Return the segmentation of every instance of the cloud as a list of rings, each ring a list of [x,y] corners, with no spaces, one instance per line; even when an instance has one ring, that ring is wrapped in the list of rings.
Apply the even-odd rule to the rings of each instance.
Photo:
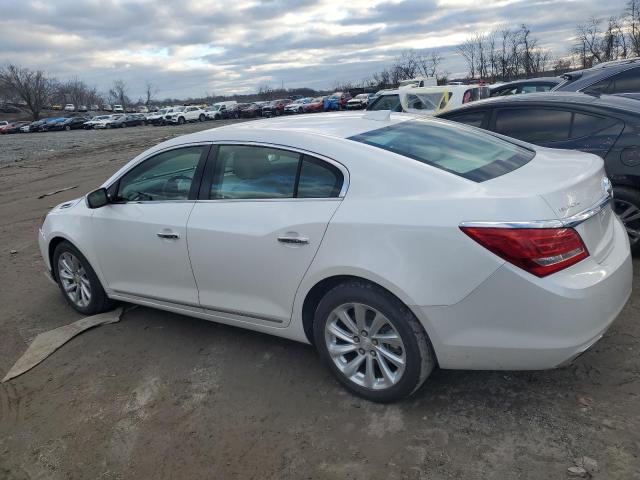
[[[132,98],[140,97],[148,80],[158,85],[160,97],[200,96],[206,93],[245,93],[257,90],[260,84],[331,88],[336,81],[358,81],[389,65],[402,50],[410,48],[425,51],[436,49],[445,54],[444,69],[455,74],[463,74],[466,66],[454,49],[473,31],[485,32],[501,26],[517,27],[525,22],[541,44],[562,56],[568,51],[576,24],[591,16],[604,17],[623,12],[625,0],[602,3],[597,0],[486,0],[480,3],[461,0],[296,0],[157,0],[21,0],[4,9],[0,18],[0,63],[11,62],[44,70],[62,79],[77,76],[105,92],[114,79],[121,78],[129,84]]]

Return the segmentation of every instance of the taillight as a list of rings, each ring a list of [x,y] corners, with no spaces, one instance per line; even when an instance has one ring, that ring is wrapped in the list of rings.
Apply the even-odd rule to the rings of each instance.
[[[579,234],[572,228],[554,228],[532,229],[483,227],[460,227],[463,232],[480,244],[505,260],[539,277],[544,277],[573,265],[590,255]]]

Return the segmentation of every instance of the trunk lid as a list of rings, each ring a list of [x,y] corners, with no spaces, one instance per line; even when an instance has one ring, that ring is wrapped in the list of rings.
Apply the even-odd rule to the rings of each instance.
[[[529,194],[538,195],[548,204],[556,218],[534,219],[522,220],[566,220],[595,206],[608,194],[608,185],[603,160],[598,156],[577,151],[561,150],[536,147],[536,156],[527,164],[505,175],[486,182],[504,193],[520,196]],[[598,262],[602,262],[612,248],[615,216],[609,204],[597,214],[592,216],[575,227],[588,249],[591,256]]]

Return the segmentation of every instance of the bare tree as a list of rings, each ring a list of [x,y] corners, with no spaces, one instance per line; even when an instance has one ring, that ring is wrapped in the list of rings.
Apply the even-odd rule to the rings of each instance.
[[[159,92],[158,88],[152,83],[148,81],[145,86],[146,88],[146,96],[145,105],[148,106],[150,105],[153,96],[154,96]]]
[[[40,113],[49,100],[53,87],[53,81],[42,70],[32,70],[12,64],[0,69],[0,83],[6,91],[10,92],[25,103],[34,120],[40,119]]]
[[[113,87],[108,91],[110,96],[113,100],[115,104],[116,102],[126,108],[126,107],[130,102],[128,95],[128,86],[122,79],[118,79],[113,82]]]
[[[477,43],[474,38],[468,39],[461,45],[456,48],[458,52],[464,59],[467,64],[469,76],[471,78],[475,78],[476,72]]]
[[[640,56],[640,0],[628,0],[627,6],[624,18],[628,26],[628,36],[630,53],[634,56]]]

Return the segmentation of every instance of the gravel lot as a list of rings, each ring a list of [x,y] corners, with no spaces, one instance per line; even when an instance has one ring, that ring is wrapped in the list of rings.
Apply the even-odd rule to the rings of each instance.
[[[127,313],[121,323],[101,327],[77,337],[32,371],[0,386],[0,478],[5,479],[286,479],[564,479],[575,458],[585,455],[598,461],[597,479],[640,479],[640,300],[636,291],[617,322],[595,347],[564,369],[541,372],[502,372],[438,371],[412,399],[396,405],[374,405],[346,394],[320,364],[310,346],[143,307]],[[177,127],[138,127],[115,131],[82,131],[0,136],[0,274],[3,280],[0,290],[0,378],[9,369],[37,334],[81,318],[64,301],[57,289],[45,280],[35,234],[43,216],[50,207],[91,190],[136,154],[168,137],[224,124],[211,122]],[[76,184],[75,189],[39,200],[39,195]],[[640,262],[634,261],[636,290]]]

